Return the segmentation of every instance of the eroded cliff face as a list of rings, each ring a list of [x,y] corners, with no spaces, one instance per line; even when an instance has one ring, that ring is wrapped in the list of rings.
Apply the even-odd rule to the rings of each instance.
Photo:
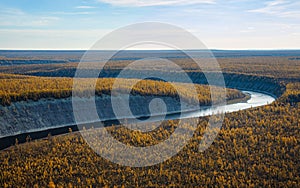
[[[42,99],[38,101],[16,102],[9,106],[0,106],[0,137],[4,137],[27,132],[31,132],[39,130],[42,130],[76,124],[74,118],[72,104],[72,98],[65,99]],[[136,117],[145,116],[150,115],[149,106],[151,100],[157,97],[151,96],[132,96],[130,99],[130,106],[132,114]],[[98,114],[101,120],[108,120],[116,118],[111,104],[111,98],[108,96],[97,97],[95,99]],[[166,104],[167,113],[173,113],[182,110],[186,110],[196,108],[195,106],[186,104],[180,104],[179,100],[169,97],[160,97]],[[89,111],[89,106],[83,106],[85,107],[79,110],[84,110],[85,113]],[[77,99],[84,104],[86,99]],[[156,110],[159,114],[163,109],[157,108]],[[127,118],[125,117],[118,117],[119,118]],[[156,105],[151,104],[155,107]]]
[[[40,130],[45,130],[50,128],[54,128],[76,124],[73,114],[72,101],[71,97],[66,99],[42,99],[38,101],[16,102],[9,106],[0,106],[0,137],[9,136],[27,132],[32,132]],[[270,79],[251,76],[246,76],[241,79],[239,75],[225,75],[224,76],[227,87],[257,91],[275,96],[280,96],[284,88],[277,83]],[[131,113],[136,117],[143,116],[148,116],[150,113],[149,108],[149,104],[152,99],[157,97],[151,96],[141,96],[135,95],[130,100]],[[116,119],[111,106],[111,100],[109,96],[103,96],[101,97],[96,97],[97,112],[101,120],[105,120]],[[190,109],[194,109],[197,107],[186,104],[181,104],[177,99],[170,97],[159,97],[164,100],[167,105],[167,113],[172,113],[180,111],[185,111]],[[195,74],[197,75],[191,75],[198,83],[205,84],[205,80],[202,75]],[[89,111],[89,107],[87,106],[84,111]]]
[[[223,75],[226,87],[230,88],[239,89],[249,90],[267,93],[277,97],[281,96],[285,90],[284,86],[280,83],[280,79],[276,79],[271,77],[259,75],[237,74],[238,73],[223,72],[222,76]],[[57,70],[37,71],[25,73],[28,75],[36,76],[59,77],[63,76],[64,77],[74,77],[76,70],[75,68],[70,68],[63,70],[64,69]],[[204,73],[190,71],[187,73],[194,83],[207,85],[208,83],[206,77],[216,78],[220,77],[220,73],[208,72]],[[157,70],[128,70],[128,75],[133,75],[125,78],[137,78],[147,73],[148,74],[152,72],[153,75],[158,74]],[[110,70],[103,70],[101,74],[102,77],[113,78],[117,77],[122,69],[116,69]],[[183,82],[182,77],[182,73],[174,72],[160,72],[159,74],[163,74],[172,78],[174,82]],[[20,73],[16,70],[14,70],[13,73]]]

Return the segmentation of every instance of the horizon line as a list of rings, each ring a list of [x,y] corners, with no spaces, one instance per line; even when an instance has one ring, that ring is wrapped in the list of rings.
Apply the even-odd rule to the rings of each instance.
[[[199,51],[203,50],[220,51],[296,51],[300,50],[300,48],[281,48],[283,49],[277,48],[273,48],[275,49],[269,48],[263,48],[259,49],[253,48],[245,49],[247,48],[241,48],[223,49],[216,49],[218,48],[210,49],[137,49],[115,50],[99,50],[81,49],[56,49],[52,48],[46,49],[48,48],[42,49],[18,49],[4,48],[0,48],[0,51]]]

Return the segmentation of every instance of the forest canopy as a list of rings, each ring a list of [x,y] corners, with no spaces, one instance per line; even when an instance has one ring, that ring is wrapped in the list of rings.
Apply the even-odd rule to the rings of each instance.
[[[184,100],[192,102],[193,101],[198,100],[201,105],[211,105],[210,87],[205,85],[193,84],[173,83],[171,84],[163,81],[145,80],[140,81],[133,79],[128,79],[100,78],[97,80],[95,89],[91,91],[90,86],[94,80],[86,78],[87,79],[80,79],[77,89],[83,93],[86,92],[95,92],[95,94],[99,96],[104,95],[110,95],[114,82],[118,82],[118,88],[116,88],[119,92],[131,90],[131,95],[140,95],[145,96],[149,95],[154,96],[167,96],[174,97],[178,96],[178,91],[171,85],[175,84],[180,90]],[[32,100],[36,101],[42,98],[54,98],[58,99],[63,98],[67,98],[72,96],[73,82],[73,78],[53,77],[42,77],[28,76],[9,74],[0,74],[0,101],[2,105],[9,105],[13,102]],[[245,98],[246,96],[238,90],[232,89],[226,89],[226,99],[228,100]],[[214,87],[217,94],[220,98],[222,90],[221,88]],[[198,94],[198,99],[196,99],[194,95],[191,94],[194,86]],[[130,86],[137,81],[133,88]],[[222,99],[218,99],[217,102]]]
[[[207,125],[208,118],[201,118],[198,127],[188,145],[174,157],[160,164],[149,167],[138,168],[126,167],[115,164],[103,158],[95,153],[78,133],[74,133],[52,137],[15,146],[0,152],[0,164],[1,172],[0,187],[9,187],[13,185],[36,187],[80,187],[84,186],[99,187],[111,187],[115,186],[122,187],[163,187],[167,186],[176,187],[186,186],[191,187],[204,187],[208,186],[225,187],[297,187],[300,182],[299,170],[300,146],[300,129],[299,124],[300,104],[298,100],[293,106],[280,100],[266,106],[226,114],[222,128],[213,144],[204,152],[199,152],[198,147],[204,131]],[[107,129],[116,139],[130,145],[145,146],[154,144],[169,137],[176,128],[176,120],[168,121],[154,133],[147,134],[115,126]],[[288,91],[284,95],[288,96],[299,92],[299,82],[288,86]]]

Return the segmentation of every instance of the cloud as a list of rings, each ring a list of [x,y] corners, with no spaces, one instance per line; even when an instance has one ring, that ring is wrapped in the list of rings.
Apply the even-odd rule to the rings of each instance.
[[[240,33],[252,33],[256,31],[257,30],[253,27],[247,27],[246,29],[240,30]]]
[[[89,6],[77,6],[74,8],[79,9],[92,9],[97,7]]]
[[[34,27],[41,26],[45,26],[50,25],[58,20],[59,20],[59,18],[55,16],[51,16],[35,15],[30,14],[25,12],[20,9],[12,8],[4,8],[0,9],[0,26],[20,26],[22,27],[27,26]]]
[[[33,49],[45,49],[43,50],[54,49],[58,50],[65,49],[72,50],[76,49],[80,50],[81,49],[89,49],[93,44],[97,40],[102,37],[107,33],[111,31],[107,29],[87,30],[84,29],[80,30],[67,30],[61,29],[57,30],[41,29],[0,29],[0,49],[21,49],[19,50],[26,49],[30,50]]]
[[[250,10],[248,10],[248,12],[259,13],[274,15],[279,17],[294,18],[300,18],[300,14],[299,10],[300,6],[300,3],[296,1],[282,0],[275,0],[267,2],[266,2],[264,7],[256,9]]]
[[[20,15],[25,15],[25,11],[24,13],[22,10],[14,8],[4,8],[0,9],[0,14],[3,15],[17,15],[22,16]]]
[[[52,12],[52,14],[59,15],[88,15],[95,14],[95,12],[81,11],[79,12]]]
[[[182,0],[97,0],[100,2],[107,3],[116,6],[138,7],[155,6],[177,5],[183,5],[200,4],[214,4],[215,2],[215,0],[188,0],[190,1]]]

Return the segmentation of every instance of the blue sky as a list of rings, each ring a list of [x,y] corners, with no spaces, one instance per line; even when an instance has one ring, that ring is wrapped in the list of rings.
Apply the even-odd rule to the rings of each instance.
[[[300,49],[300,2],[296,0],[193,0],[186,1],[180,0],[59,0],[0,0],[0,49],[88,49],[94,43],[103,36],[113,30],[129,24],[148,21],[154,21],[167,23],[176,25],[184,28],[192,33],[205,43],[208,48],[213,49]]]

